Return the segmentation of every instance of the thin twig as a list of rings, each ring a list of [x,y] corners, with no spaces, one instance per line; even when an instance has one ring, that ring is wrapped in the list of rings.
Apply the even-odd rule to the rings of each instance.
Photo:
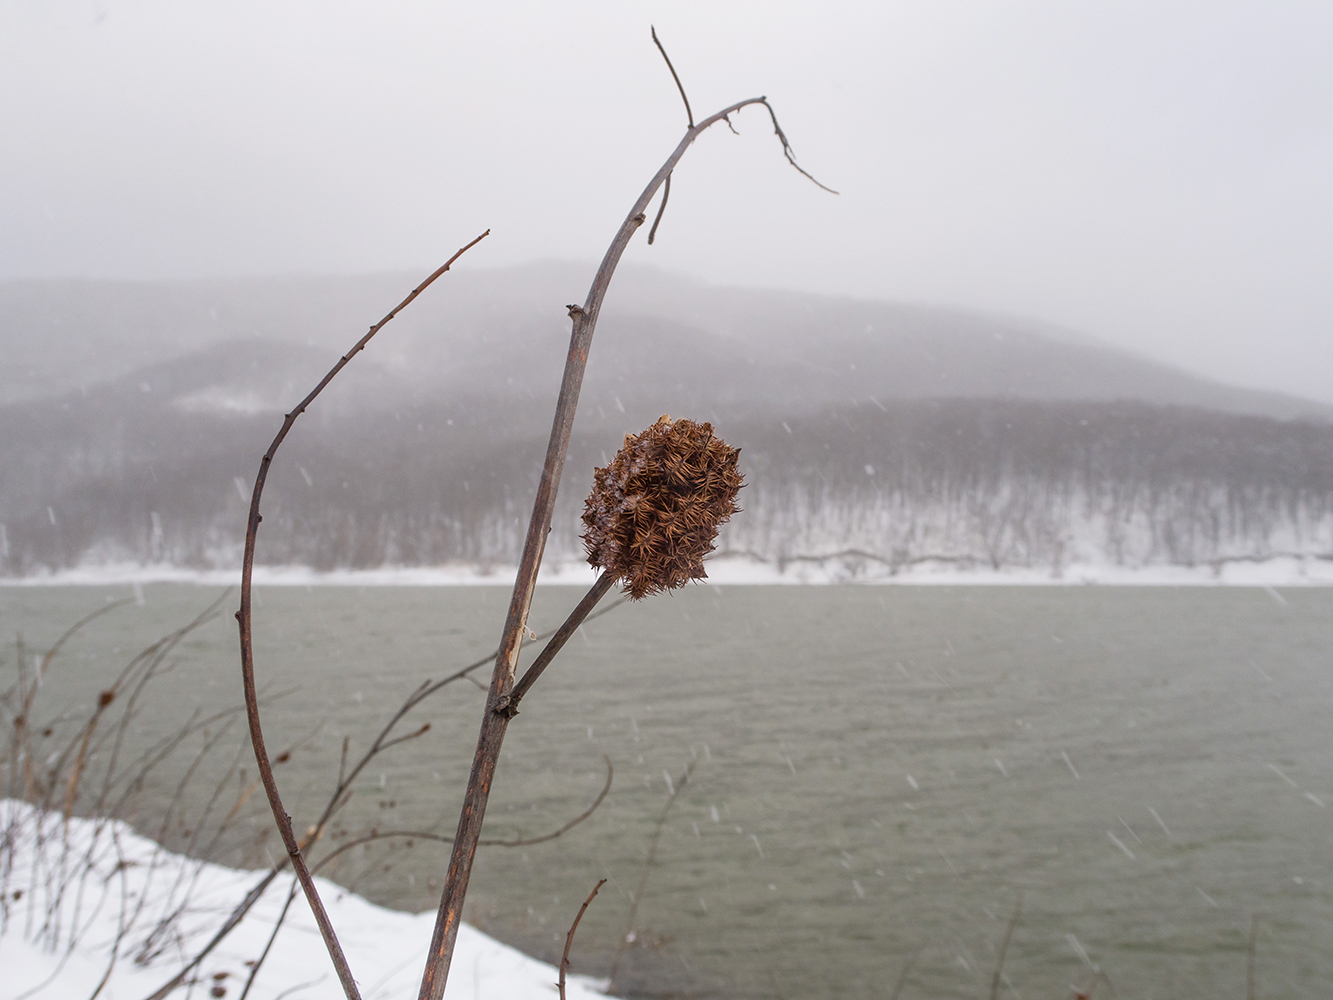
[[[610,758],[604,755],[607,771],[607,776],[603,787],[591,805],[583,812],[554,831],[536,837],[507,840],[482,839],[478,846],[512,847],[526,847],[556,839],[586,820],[599,808],[611,789],[614,771]],[[316,874],[347,852],[359,846],[387,839],[402,839],[452,843],[454,838],[427,831],[394,830],[390,831],[377,831],[355,838],[340,845],[312,866],[311,873]],[[267,945],[251,969],[241,1000],[245,999],[256,976],[269,955],[273,942],[285,920],[297,887],[294,881],[287,900],[270,933]],[[313,842],[315,838],[313,834],[307,838],[307,842]]]
[[[341,752],[339,770],[336,786],[341,789],[346,772],[347,759],[350,743],[350,736],[344,736]]]
[[[296,408],[286,415],[281,428],[262,459],[251,498],[243,560],[240,609],[236,613],[240,636],[243,685],[252,746],[263,785],[277,826],[347,997],[351,1000],[359,1000],[359,992],[307,866],[293,830],[290,816],[285,812],[266,749],[259,714],[255,680],[252,634],[252,580],[258,529],[262,519],[259,510],[264,486],[274,455],[296,420],[339,372],[366,346],[370,339],[439,277],[465,252],[489,234],[489,230],[459,250],[364,335],[333,367]]]
[[[678,88],[686,109],[689,128],[694,129],[694,122],[689,102],[684,87],[655,31],[655,27],[650,26],[651,36],[653,41],[662,55]]]
[[[595,607],[600,600],[615,584],[615,576],[605,570],[560,627],[522,677],[514,686],[508,698],[499,706],[499,710],[511,718],[517,714],[519,702]]]
[[[478,842],[479,847],[489,846],[510,848],[531,846],[556,839],[590,817],[600,806],[612,787],[614,771],[610,759],[604,755],[604,760],[607,766],[607,776],[603,787],[594,801],[586,810],[554,831],[534,837],[509,840],[483,839]],[[427,831],[394,830],[367,834],[340,845],[317,863],[311,872],[318,872],[330,862],[354,847],[384,839],[417,839],[433,842],[453,843],[455,838]]]
[[[919,958],[924,946],[918,946],[911,954],[905,962],[893,989],[889,996],[889,1000],[899,1000],[900,995],[914,966]]]
[[[250,968],[247,978],[238,1000],[246,1000],[259,972],[263,966],[282,927],[299,888],[299,883],[297,879],[293,878],[286,900],[277,918],[274,923],[264,947],[258,958],[254,960]]]
[[[37,668],[36,682],[31,689],[27,689],[25,677],[25,652],[22,645],[22,635],[19,636],[18,677],[15,686],[4,692],[3,698],[7,700],[17,691],[19,698],[17,712],[13,721],[15,750],[10,755],[12,763],[16,766],[22,742],[25,768],[30,766],[32,755],[30,717],[32,706],[41,683],[49,667],[64,644],[85,626],[101,616],[130,603],[133,598],[122,598],[100,607],[77,621],[64,632],[44,655]]]
[[[477,845],[500,751],[509,720],[503,712],[514,683],[517,662],[552,516],[588,355],[602,303],[617,266],[634,233],[645,223],[648,204],[692,143],[711,126],[751,104],[763,104],[777,122],[765,97],[739,101],[690,128],[640,195],[614,237],[596,273],[584,305],[568,307],[573,328],[547,452],[495,665],[453,850],[447,871],[418,1000],[442,1000]],[[796,166],[784,134],[777,130],[787,159]]]
[[[121,723],[117,730],[116,748],[112,753],[105,780],[109,780],[119,748],[120,738],[126,724],[125,714],[129,713],[139,691],[172,648],[188,633],[214,617],[214,611],[230,590],[186,626],[159,639],[144,649],[129,661],[108,689],[116,698],[125,686],[137,677],[135,693],[122,715]],[[80,734],[67,744],[54,763],[49,767],[42,800],[33,804],[46,811],[52,807],[52,796],[58,785],[60,776],[69,757],[79,745],[78,741],[84,732],[81,728]],[[102,815],[103,796],[90,809],[91,814]],[[86,624],[98,615],[93,614],[82,620],[79,625]],[[98,716],[105,706],[100,706],[94,710],[94,716]],[[92,753],[96,755],[101,743],[92,747]],[[72,630],[62,637],[61,643],[72,634]],[[91,719],[85,726],[94,724]],[[24,760],[30,759],[31,753]]]
[[[652,245],[655,241],[656,234],[664,213],[670,194],[671,175],[668,175],[664,181],[663,190],[663,196],[661,201],[647,240],[648,245]]]
[[[614,988],[615,977],[622,958],[631,940],[630,935],[634,932],[637,912],[645,891],[646,885],[668,814],[677,797],[684,789],[691,777],[695,762],[691,761],[687,766],[678,784],[671,788],[670,794],[658,818],[638,885],[633,896],[624,932],[621,937],[608,979],[608,992]]]
[[[43,813],[52,808],[52,797],[61,782],[61,772],[72,748],[77,747],[72,771],[65,783],[66,787],[62,813],[63,842],[54,876],[56,880],[41,933],[51,932],[51,948],[56,946],[59,937],[60,915],[67,893],[77,877],[78,893],[75,900],[81,898],[84,880],[66,871],[72,848],[69,837],[68,826],[74,811],[81,781],[91,757],[90,748],[95,731],[106,710],[115,700],[120,689],[134,678],[136,670],[140,672],[134,693],[122,714],[122,727],[125,714],[131,712],[135,699],[170,650],[189,630],[210,619],[213,606],[188,626],[158,641],[134,658],[122,671],[110,688],[100,693],[90,719],[60,755],[56,764],[49,770],[42,802],[34,803]],[[92,845],[85,865],[91,865]],[[98,815],[101,810],[96,806],[91,813]],[[92,620],[93,616],[86,617],[80,624]],[[72,629],[61,640],[74,634]],[[45,662],[49,666],[51,653]]]
[[[137,702],[144,688],[168,654],[189,634],[215,618],[219,607],[232,592],[229,588],[193,620],[182,628],[161,638],[138,654],[112,684],[110,690],[119,693],[123,685],[127,685],[137,668],[142,673],[123,708],[104,775],[102,789],[91,809],[93,815],[107,815],[106,798],[121,775],[116,772],[116,765]],[[123,798],[110,812],[110,816],[118,816]],[[148,759],[146,754],[140,760]]]
[[[653,41],[662,55],[677,86],[685,106],[689,128],[694,129],[694,122],[690,105],[683,85],[672,63],[655,31],[655,27],[650,26],[651,35]],[[648,246],[654,244],[658,228],[663,217],[670,196],[671,175],[668,173],[663,184],[663,195],[656,215],[647,239]]]
[[[1259,926],[1259,914],[1253,913],[1251,919],[1251,926],[1248,944],[1247,979],[1247,1000],[1256,1000],[1256,961],[1257,941]]]
[[[791,146],[776,117],[775,111],[765,98],[760,101],[769,112],[775,132],[782,145],[784,154],[789,163],[800,173],[817,186],[829,193],[836,195],[840,193],[822,183],[800,166],[796,160]]]
[[[1019,889],[1013,913],[1006,927],[993,975],[990,993],[990,1000],[997,1000],[1003,973],[1003,968],[1007,951],[1012,935],[1021,915],[1022,897],[1022,890]]]
[[[479,846],[521,847],[544,843],[559,837],[591,816],[599,807],[611,789],[614,773],[612,762],[608,756],[602,755],[607,768],[607,776],[603,787],[594,801],[585,811],[556,830],[550,833],[530,838],[522,838],[508,841],[483,839],[479,841]]]
[[[575,933],[584,913],[602,886],[606,883],[607,879],[602,877],[594,887],[581,906],[568,931],[565,945],[559,967],[558,989],[560,1000],[566,1000],[566,979],[569,962],[569,957]]]
[[[1099,983],[1105,981],[1115,994],[1115,990],[1114,986],[1109,977],[1103,971],[1096,967],[1092,967],[1093,974],[1086,989],[1080,989],[1074,986],[1075,1000],[1091,1000],[1094,992]]]
[[[381,750],[386,750],[393,746],[421,737],[431,730],[431,722],[426,722],[415,730],[407,734],[397,737],[382,744],[378,749]]]
[[[493,662],[496,656],[494,652],[437,681],[423,683],[408,697],[386,724],[366,752],[350,771],[346,770],[345,754],[348,740],[344,740],[344,756],[340,763],[339,781],[320,819],[315,825],[316,836],[320,835],[332,818],[348,801],[351,783],[379,752],[383,750],[388,736],[409,711],[453,682],[468,678],[472,672]],[[269,870],[234,909],[215,934],[173,978],[149,996],[148,1000],[162,1000],[184,983],[189,976],[203,961],[240,923],[286,866],[288,859],[284,854]],[[257,778],[241,793],[227,818],[229,822],[261,784]],[[609,613],[626,602],[628,597],[622,598],[590,614],[585,620],[589,621]],[[502,846],[520,846],[527,842],[482,842]],[[548,638],[554,634],[554,629],[539,636],[539,640]],[[610,786],[599,797],[593,808],[600,804]],[[557,835],[572,827],[572,823],[558,830]],[[546,835],[533,842],[551,839],[551,835]],[[590,814],[591,810],[575,821],[580,822]]]

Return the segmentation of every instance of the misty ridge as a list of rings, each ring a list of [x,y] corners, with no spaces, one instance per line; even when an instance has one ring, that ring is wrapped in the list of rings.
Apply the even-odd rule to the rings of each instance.
[[[593,468],[662,414],[711,422],[727,443],[741,448],[743,513],[723,529],[718,553],[786,569],[802,562],[832,565],[844,576],[892,573],[924,562],[999,569],[1105,564],[1128,567],[1213,565],[1286,556],[1333,560],[1333,408],[1287,396],[1220,385],[1037,323],[942,309],[784,292],[710,287],[676,275],[625,267],[608,296],[587,373],[547,559],[580,560],[579,517]],[[237,566],[253,475],[282,417],[420,274],[176,282],[16,281],[0,283],[0,469],[0,573],[13,578],[92,564],[160,564],[205,569]],[[355,360],[293,430],[269,478],[259,560],[321,569],[516,563],[535,488],[570,330],[562,303],[576,300],[591,266],[546,263],[494,270],[459,270],[412,305]]]

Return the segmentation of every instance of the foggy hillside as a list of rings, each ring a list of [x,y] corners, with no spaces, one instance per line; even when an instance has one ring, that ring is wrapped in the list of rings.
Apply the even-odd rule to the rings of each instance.
[[[722,547],[777,564],[841,553],[844,560],[894,568],[930,558],[970,564],[1044,566],[1103,559],[1131,566],[1333,552],[1333,439],[1327,407],[1291,397],[1224,386],[1036,324],[939,309],[780,292],[713,288],[654,271],[629,269],[613,285],[595,340],[550,548],[555,556],[577,556],[577,515],[594,466],[663,412],[708,421],[742,453],[744,511],[726,531]],[[104,559],[230,566],[237,560],[249,485],[282,415],[420,276],[383,275],[151,284],[57,281],[0,283],[0,340],[9,361],[0,371],[0,563],[10,576]],[[261,560],[321,567],[513,562],[530,508],[570,329],[561,304],[581,300],[591,267],[546,264],[448,275],[381,333],[295,426],[269,480]]]

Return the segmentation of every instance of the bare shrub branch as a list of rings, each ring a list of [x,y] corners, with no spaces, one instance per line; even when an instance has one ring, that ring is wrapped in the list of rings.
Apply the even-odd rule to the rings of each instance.
[[[657,820],[640,879],[633,896],[624,931],[621,936],[608,978],[608,993],[614,988],[615,977],[626,949],[631,941],[639,906],[644,894],[651,868],[655,860],[658,846],[668,815],[678,796],[688,783],[695,765],[693,760],[687,766],[679,782],[672,786],[669,795]]]
[[[579,924],[588,907],[606,882],[607,878],[602,878],[596,884],[581,906],[571,925],[566,937],[566,941],[559,967],[558,989],[560,1000],[566,1000],[566,980],[572,943]]]
[[[664,47],[656,34],[654,26],[650,26],[651,37],[664,59],[681,95],[687,113],[688,127],[693,129],[695,124],[689,102],[683,85]]]
[[[307,866],[292,827],[291,817],[284,810],[265,745],[259,714],[258,697],[255,683],[252,632],[252,580],[258,528],[262,519],[259,511],[264,485],[275,454],[295,421],[331,381],[378,332],[440,276],[447,272],[455,261],[489,234],[488,230],[460,249],[367,332],[333,367],[296,408],[286,415],[281,428],[262,458],[251,499],[243,559],[240,608],[236,614],[240,635],[243,685],[252,747],[265,791],[278,829],[336,970],[345,994],[351,1000],[359,1000],[359,992]]]
[[[419,1000],[442,1000],[474,858],[497,763],[509,719],[507,713],[519,655],[552,516],[591,343],[603,301],[618,264],[634,233],[644,224],[649,203],[691,145],[708,128],[750,105],[761,104],[768,110],[788,162],[820,187],[831,192],[800,167],[766,97],[742,100],[691,126],[637,199],[610,244],[597,271],[583,306],[568,306],[572,324],[571,339],[541,477],[493,672],[470,776],[419,993]]]
[[[478,843],[478,847],[489,846],[511,848],[530,846],[551,841],[558,838],[590,817],[600,806],[611,789],[614,771],[609,757],[603,757],[607,767],[607,776],[603,787],[591,805],[583,812],[554,831],[534,837],[507,840],[481,839]],[[418,839],[431,842],[453,843],[455,838],[427,831],[393,830],[372,832],[340,845],[317,863],[311,871],[318,871],[336,858],[356,847],[386,839]]]
[[[338,780],[314,829],[312,837],[304,839],[309,843],[321,836],[328,825],[348,801],[354,779],[389,745],[398,741],[389,739],[391,733],[409,712],[452,683],[470,678],[473,672],[493,662],[496,654],[491,653],[436,681],[425,681],[409,695],[384,726],[366,751],[349,771],[346,764],[351,741],[345,737],[341,751]],[[240,923],[286,866],[288,859],[284,854],[261,878],[236,907],[211,938],[173,978],[149,996],[148,1000],[163,1000],[174,990],[185,983],[189,976],[204,960]],[[610,788],[611,774],[609,769],[607,784],[590,809],[555,832],[529,841],[503,842],[482,842],[481,846],[524,846],[552,839],[586,819],[601,803]],[[256,778],[240,793],[224,824],[232,819],[261,785]],[[585,621],[590,621],[609,613],[629,599],[622,598],[588,615]],[[538,636],[538,641],[548,638],[559,630],[551,630]],[[314,872],[323,867],[327,858],[315,866]]]
[[[670,192],[671,176],[669,173],[664,181],[663,188],[663,195],[656,215],[647,239],[648,244],[651,245],[655,242],[656,234],[663,217],[669,198]]]
[[[597,603],[615,584],[616,578],[611,572],[603,572],[593,586],[568,617],[528,669],[498,709],[510,718],[518,714],[518,703],[562,648],[587,618]]]
[[[1256,963],[1257,943],[1259,927],[1259,913],[1254,913],[1251,917],[1251,926],[1248,940],[1247,957],[1247,1000],[1256,1000]]]
[[[1014,910],[1005,930],[992,979],[990,994],[990,1000],[997,1000],[1003,974],[1003,968],[1007,952],[1013,932],[1020,918],[1022,903],[1022,892],[1020,888],[1016,901]]]

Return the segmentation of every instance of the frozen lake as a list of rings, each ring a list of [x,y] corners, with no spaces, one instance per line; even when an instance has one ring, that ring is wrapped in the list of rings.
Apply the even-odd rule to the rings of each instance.
[[[668,788],[693,761],[693,776],[669,811],[616,987],[635,996],[887,998],[913,955],[902,997],[986,997],[1006,924],[1022,890],[1022,913],[1009,948],[1001,997],[1064,997],[1098,965],[1121,997],[1244,996],[1251,917],[1258,913],[1257,996],[1267,999],[1324,995],[1333,983],[1333,670],[1333,590],[1169,587],[752,587],[707,585],[621,607],[585,626],[539,683],[510,728],[488,816],[488,837],[532,836],[554,829],[586,808],[604,784],[603,753],[615,763],[614,787],[599,812],[557,840],[521,849],[482,849],[467,917],[494,936],[556,961],[572,914],[599,877],[611,879],[580,924],[573,971],[605,975],[617,950]],[[509,593],[500,587],[267,587],[256,592],[259,683],[296,690],[266,710],[269,747],[300,746],[279,773],[298,831],[313,821],[336,776],[344,736],[356,752],[414,687],[483,656],[497,640]],[[396,748],[361,777],[343,826],[452,831],[484,695],[466,681],[446,688],[409,717],[407,731],[430,720],[430,733]],[[71,644],[44,681],[45,713],[86,706],[132,651],[189,619],[221,591],[160,583],[143,588],[144,601],[107,614]],[[232,595],[223,615],[181,644],[174,669],[146,694],[140,739],[240,698]],[[413,848],[351,853],[334,876],[377,901],[412,910],[433,908],[447,848],[418,841]],[[129,587],[0,587],[0,628],[40,651],[78,617]],[[581,594],[571,587],[540,588],[531,626],[553,628]],[[230,842],[222,862],[257,861],[277,843],[255,836]],[[149,790],[164,802],[177,783],[165,775]],[[222,773],[236,740],[200,773]],[[8,645],[0,669],[13,671],[15,645]],[[147,806],[137,826],[154,832]]]

